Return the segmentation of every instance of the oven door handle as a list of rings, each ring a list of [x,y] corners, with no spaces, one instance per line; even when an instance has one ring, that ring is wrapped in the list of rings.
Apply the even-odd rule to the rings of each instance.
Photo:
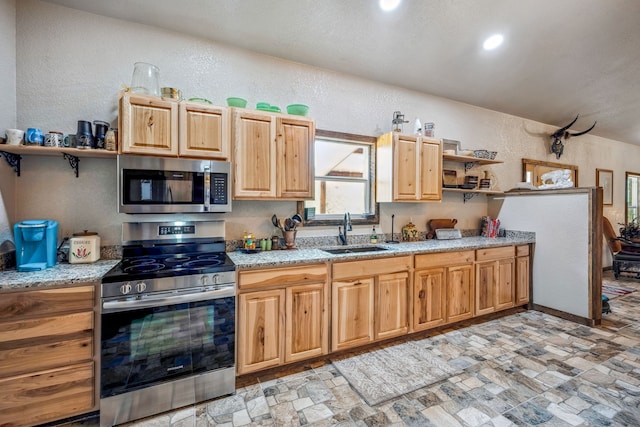
[[[197,292],[179,295],[156,297],[151,296],[144,299],[117,301],[104,301],[102,304],[102,313],[109,313],[122,311],[165,306],[177,304],[201,301],[216,299],[235,296],[235,286],[230,286],[219,289],[208,291]]]

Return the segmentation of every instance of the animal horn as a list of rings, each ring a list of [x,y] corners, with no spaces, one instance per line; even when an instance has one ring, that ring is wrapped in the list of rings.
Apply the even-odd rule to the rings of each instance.
[[[564,127],[560,129],[557,129],[559,130],[555,132],[558,134],[562,134],[565,131],[567,130],[578,120],[579,114],[578,114],[574,120],[570,123]]]
[[[595,126],[597,122],[596,120],[593,125],[588,129],[584,131],[577,133],[569,133],[570,136],[578,136],[586,134],[592,130]]]

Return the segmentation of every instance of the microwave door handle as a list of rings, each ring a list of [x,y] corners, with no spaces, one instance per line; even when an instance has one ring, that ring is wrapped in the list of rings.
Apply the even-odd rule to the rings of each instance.
[[[204,169],[204,211],[209,211],[210,209],[210,195],[211,187],[210,189],[211,182],[210,171],[210,167],[206,166]]]

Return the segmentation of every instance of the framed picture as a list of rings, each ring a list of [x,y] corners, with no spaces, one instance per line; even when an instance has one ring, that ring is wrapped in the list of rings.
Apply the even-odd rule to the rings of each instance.
[[[613,171],[605,169],[596,169],[596,187],[603,187],[603,205],[613,205]]]

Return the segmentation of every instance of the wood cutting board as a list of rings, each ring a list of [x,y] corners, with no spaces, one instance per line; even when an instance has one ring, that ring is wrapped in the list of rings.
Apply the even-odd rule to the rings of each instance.
[[[457,219],[432,219],[427,222],[427,227],[429,230],[426,237],[428,239],[433,239],[435,236],[435,229],[441,229],[454,228],[457,223]]]

